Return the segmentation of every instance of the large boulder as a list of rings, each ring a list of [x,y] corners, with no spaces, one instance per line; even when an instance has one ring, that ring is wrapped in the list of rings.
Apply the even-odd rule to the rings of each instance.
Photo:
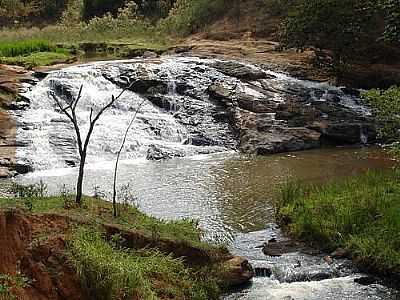
[[[236,256],[229,260],[224,263],[222,267],[224,270],[221,280],[224,286],[232,287],[245,284],[249,282],[254,276],[254,271],[248,260],[242,257]]]
[[[261,79],[271,78],[275,76],[270,75],[260,68],[255,67],[238,62],[234,61],[216,61],[210,65],[219,71],[224,74],[233,77],[244,80],[251,81]]]

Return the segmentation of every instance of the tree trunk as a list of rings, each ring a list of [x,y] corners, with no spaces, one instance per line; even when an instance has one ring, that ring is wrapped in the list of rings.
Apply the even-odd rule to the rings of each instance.
[[[83,191],[82,193],[84,174],[84,169],[86,157],[86,153],[83,153],[80,161],[79,172],[77,181],[76,194],[76,202],[80,207],[82,202],[82,197]]]

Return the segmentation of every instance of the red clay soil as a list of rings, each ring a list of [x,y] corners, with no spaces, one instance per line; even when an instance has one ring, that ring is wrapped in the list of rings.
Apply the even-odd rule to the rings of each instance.
[[[51,230],[55,228],[59,230],[67,230],[69,223],[67,219],[63,217],[57,216],[35,217],[37,216],[27,215],[19,211],[0,211],[0,273],[14,275],[18,272],[29,278],[30,282],[29,286],[25,288],[19,288],[12,290],[18,300],[67,300],[80,299],[84,300],[89,298],[85,291],[81,287],[80,282],[65,256],[63,252],[65,248],[65,237],[61,234],[57,234],[42,242],[32,242],[34,238],[43,233],[42,229]]]
[[[79,279],[65,254],[67,238],[75,224],[86,224],[84,219],[74,219],[67,216],[54,214],[32,214],[16,209],[0,210],[0,211],[0,274],[16,275],[18,273],[29,279],[29,285],[24,288],[14,288],[13,292],[19,300],[81,300],[92,299],[86,290],[82,287]],[[138,249],[147,248],[153,248],[176,257],[182,258],[188,266],[198,266],[215,264],[224,270],[220,275],[221,283],[227,286],[235,286],[248,282],[254,275],[252,267],[247,260],[241,257],[232,256],[227,250],[220,249],[208,250],[192,246],[184,242],[165,239],[158,237],[149,237],[138,231],[126,230],[117,225],[111,224],[103,224],[106,234],[109,238],[116,233],[121,234],[126,242],[125,247]]]

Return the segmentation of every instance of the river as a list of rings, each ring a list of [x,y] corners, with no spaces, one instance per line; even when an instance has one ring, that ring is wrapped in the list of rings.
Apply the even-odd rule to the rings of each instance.
[[[265,156],[242,155],[235,151],[237,146],[233,132],[226,123],[216,122],[210,117],[214,107],[201,96],[214,79],[241,84],[248,94],[255,95],[244,83],[220,73],[197,59],[176,60],[168,58],[164,61],[146,65],[153,75],[166,80],[168,84],[161,109],[149,101],[143,106],[128,138],[119,171],[118,184],[129,196],[134,195],[134,202],[142,211],[163,219],[191,218],[198,219],[206,240],[226,244],[234,254],[246,256],[257,270],[257,275],[250,286],[223,296],[227,299],[397,299],[397,292],[377,284],[364,286],[353,281],[365,275],[356,272],[349,261],[340,260],[331,265],[326,264],[322,256],[314,256],[298,253],[287,254],[279,258],[265,257],[259,246],[271,238],[286,239],[274,223],[272,205],[282,183],[291,180],[319,183],[377,168],[388,168],[394,165],[393,161],[378,148],[362,147],[325,147],[318,149]],[[73,192],[77,171],[75,166],[77,159],[76,144],[71,126],[52,101],[48,91],[52,91],[67,102],[67,95],[76,93],[81,83],[84,83],[83,96],[78,115],[84,127],[91,107],[96,107],[121,90],[109,78],[110,74],[121,77],[121,70],[140,72],[137,62],[127,61],[84,65],[53,72],[35,86],[29,87],[23,95],[29,100],[30,106],[26,111],[17,112],[18,128],[17,140],[25,145],[18,150],[17,159],[34,167],[34,172],[19,176],[16,180],[23,184],[45,181],[50,193]],[[119,103],[103,116],[95,131],[89,153],[84,186],[87,194],[99,193],[109,198],[112,186],[113,160],[124,130],[133,113],[143,98],[137,92],[127,92]],[[185,105],[205,113],[193,120],[182,122],[182,116],[177,116]],[[154,145],[171,159],[156,161],[148,160],[148,149]],[[191,84],[192,90],[184,96],[178,94],[179,82],[183,77]],[[303,83],[303,89],[310,89],[314,98],[317,83]],[[299,82],[292,78],[274,73],[275,80]],[[364,108],[357,104],[349,103],[359,114],[364,113]],[[201,132],[202,140],[214,140],[212,144],[196,143]],[[272,270],[272,276],[265,276],[262,270]],[[348,102],[353,98],[343,96],[340,100]],[[322,98],[328,93],[320,93],[318,97]],[[275,101],[282,102],[281,95]]]

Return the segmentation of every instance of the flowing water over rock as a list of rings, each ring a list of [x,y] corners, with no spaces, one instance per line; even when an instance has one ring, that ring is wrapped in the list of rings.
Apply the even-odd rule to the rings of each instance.
[[[20,148],[18,157],[37,170],[74,166],[77,161],[76,140],[69,120],[56,107],[55,102],[49,94],[52,93],[66,104],[78,95],[79,87],[83,84],[82,100],[78,106],[78,119],[86,131],[91,107],[98,110],[123,88],[132,86],[101,119],[95,130],[89,153],[88,162],[113,159],[127,124],[138,107],[144,101],[134,126],[130,131],[124,152],[127,158],[147,157],[151,159],[167,158],[218,152],[240,148],[243,152],[261,154],[316,148],[326,141],[337,143],[365,143],[375,138],[375,130],[368,111],[360,102],[356,92],[321,84],[303,81],[256,67],[235,62],[192,58],[164,58],[159,60],[142,60],[123,62],[110,62],[70,67],[63,70],[50,73],[46,78],[24,95],[31,106],[19,117],[18,140],[27,145]]]
[[[18,141],[25,145],[17,150],[20,165],[36,171],[18,178],[19,182],[30,183],[43,179],[54,193],[66,188],[73,190],[77,169],[72,167],[78,162],[75,138],[71,126],[65,116],[59,111],[49,93],[53,93],[67,104],[77,93],[83,83],[83,96],[78,108],[78,118],[85,128],[91,108],[98,109],[130,83],[131,87],[111,109],[104,114],[95,130],[89,151],[85,188],[87,194],[99,189],[109,195],[112,185],[113,162],[126,127],[139,105],[143,102],[136,121],[128,136],[119,175],[119,185],[131,184],[139,207],[146,212],[162,218],[173,219],[187,217],[198,219],[207,239],[228,243],[234,253],[249,257],[258,274],[252,285],[243,290],[227,295],[226,299],[395,299],[396,293],[380,285],[363,286],[353,281],[363,275],[358,274],[346,260],[338,260],[329,266],[321,256],[295,252],[278,257],[266,257],[260,246],[271,238],[285,239],[274,225],[271,204],[279,184],[290,178],[307,181],[324,181],[335,177],[358,173],[371,168],[389,167],[394,164],[377,149],[331,148],[263,157],[241,156],[234,151],[262,154],[317,148],[326,143],[367,143],[375,138],[375,129],[368,111],[359,100],[358,92],[300,80],[242,63],[207,59],[166,57],[158,60],[138,60],[122,62],[106,62],[72,67],[53,72],[23,95],[29,103],[29,109],[16,112],[18,119]]]

